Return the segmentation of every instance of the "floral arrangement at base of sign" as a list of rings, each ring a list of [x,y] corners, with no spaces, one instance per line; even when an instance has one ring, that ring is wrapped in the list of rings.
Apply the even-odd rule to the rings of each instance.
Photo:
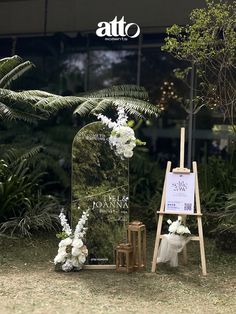
[[[178,253],[181,252],[184,247],[189,241],[190,240],[189,235],[191,235],[191,233],[188,227],[187,227],[183,224],[183,220],[181,216],[180,217],[179,215],[177,220],[173,222],[169,219],[167,222],[169,225],[169,229],[168,227],[169,234],[167,234],[163,235],[159,249],[158,253],[157,262],[158,263],[165,263],[169,262],[170,266],[173,267],[177,267],[178,265]]]
[[[111,147],[115,152],[117,156],[118,156],[122,159],[127,158],[131,158],[133,155],[133,149],[138,145],[145,145],[146,143],[136,139],[134,131],[129,125],[128,121],[127,123],[128,118],[123,107],[118,107],[118,117],[116,121],[113,121],[107,117],[101,114],[96,115],[99,120],[109,128],[112,129],[111,134],[109,138],[109,143]]]
[[[79,220],[74,232],[72,230],[70,226],[67,221],[66,217],[62,211],[59,216],[62,228],[62,232],[56,235],[57,237],[62,239],[59,244],[58,253],[54,259],[54,264],[56,265],[56,269],[59,269],[68,272],[74,270],[80,270],[85,262],[88,255],[88,251],[86,245],[84,245],[84,238],[86,234],[87,228],[85,228],[86,221],[88,220],[89,213],[89,209],[86,211],[84,211],[82,216]]]

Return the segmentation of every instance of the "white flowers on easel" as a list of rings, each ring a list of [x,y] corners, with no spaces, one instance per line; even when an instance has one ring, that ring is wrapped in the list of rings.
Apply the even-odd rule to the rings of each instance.
[[[168,230],[170,234],[187,235],[191,234],[191,233],[188,227],[184,225],[183,224],[183,220],[181,216],[180,217],[179,215],[177,220],[173,222],[169,219],[168,218],[167,222],[169,225],[169,226]]]
[[[54,264],[56,265],[60,264],[62,270],[67,272],[73,270],[73,269],[80,270],[85,262],[88,255],[88,251],[86,246],[83,241],[86,234],[87,228],[85,228],[86,221],[88,220],[89,213],[89,209],[83,212],[83,214],[78,223],[75,229],[74,234],[71,228],[67,221],[66,217],[62,211],[59,216],[62,228],[62,232],[57,236],[62,239],[59,244],[58,253],[54,259]]]
[[[133,149],[135,148],[136,144],[141,144],[139,145],[146,144],[136,139],[134,131],[128,124],[127,122],[128,118],[123,107],[118,107],[118,116],[117,121],[113,121],[107,117],[101,114],[98,114],[97,117],[99,119],[112,130],[109,139],[109,143],[112,149],[114,149],[115,153],[123,159],[125,158],[129,158],[133,156]]]
[[[188,227],[183,224],[183,220],[181,216],[180,217],[179,215],[177,220],[173,222],[169,219],[167,222],[169,225],[169,229],[168,227],[169,234],[165,234],[162,239],[161,244],[159,248],[157,260],[157,263],[164,263],[169,262],[171,267],[177,267],[178,265],[178,253],[181,252],[184,247],[190,239],[188,237],[191,233]]]

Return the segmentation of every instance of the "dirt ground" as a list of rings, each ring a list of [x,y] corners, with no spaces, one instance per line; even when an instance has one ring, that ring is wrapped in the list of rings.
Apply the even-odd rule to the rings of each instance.
[[[180,266],[176,269],[172,269],[165,265],[161,266],[156,274],[150,273],[151,260],[154,241],[154,235],[150,234],[148,241],[150,245],[148,255],[148,268],[145,272],[126,274],[121,274],[114,271],[93,271],[85,270],[75,273],[54,272],[53,259],[56,253],[58,240],[53,235],[42,236],[29,240],[0,238],[0,314],[17,313],[51,314],[90,313],[156,313],[162,314],[171,313],[215,314],[230,313],[236,313],[236,254],[227,254],[216,250],[213,241],[206,241],[206,249],[208,273],[208,277],[202,277],[199,265],[199,250],[196,242],[189,245],[189,264],[185,266]]]

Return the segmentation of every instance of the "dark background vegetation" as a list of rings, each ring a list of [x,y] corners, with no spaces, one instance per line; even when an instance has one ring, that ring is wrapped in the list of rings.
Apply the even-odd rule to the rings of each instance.
[[[183,105],[185,100],[189,98],[189,86],[178,80],[174,74],[174,69],[187,67],[187,63],[176,59],[166,52],[161,51],[160,47],[163,43],[164,34],[144,34],[140,52],[137,40],[124,45],[102,44],[92,34],[84,36],[78,34],[73,37],[61,33],[50,36],[19,38],[13,52],[32,61],[37,66],[12,84],[11,89],[15,90],[40,89],[66,96],[119,84],[139,84],[145,87],[149,93],[151,102],[162,111],[158,118],[145,121],[135,121],[137,137],[147,142],[146,147],[136,148],[134,156],[130,161],[130,203],[131,219],[143,220],[149,230],[156,227],[156,212],[160,203],[165,168],[167,160],[172,160],[174,166],[178,164],[179,148],[179,127],[188,125],[188,114]],[[7,182],[14,177],[18,183],[12,182],[1,202],[12,194],[12,203],[1,212],[2,230],[12,230],[28,235],[43,227],[49,229],[56,226],[55,216],[63,205],[70,209],[71,185],[71,149],[74,136],[82,126],[95,120],[91,115],[81,118],[72,114],[72,109],[61,109],[47,120],[32,124],[0,120],[0,154],[4,161],[1,166],[1,182]],[[223,115],[215,112],[208,107],[203,107],[194,118],[193,158],[198,162],[202,207],[204,215],[204,235],[216,238],[218,246],[235,251],[235,217],[224,212],[227,207],[234,211],[235,195],[227,196],[235,191],[235,138],[229,130],[228,122],[223,120]],[[2,38],[0,56],[5,57],[12,53],[12,41],[8,38]],[[227,144],[223,149],[220,145],[222,139],[227,139]],[[18,190],[21,179],[27,187]],[[23,158],[24,154],[33,149],[32,153]],[[195,226],[190,220],[193,233]]]

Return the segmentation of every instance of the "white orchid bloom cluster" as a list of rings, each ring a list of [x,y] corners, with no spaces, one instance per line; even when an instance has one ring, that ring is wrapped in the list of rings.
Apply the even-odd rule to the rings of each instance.
[[[187,235],[191,234],[189,228],[183,225],[183,221],[181,215],[180,217],[179,215],[177,220],[173,222],[170,219],[166,222],[170,225],[168,229],[169,233],[174,234],[183,235]]]
[[[63,212],[59,215],[62,227],[63,232],[65,232],[67,236],[66,238],[60,241],[57,255],[54,259],[54,264],[61,264],[62,270],[67,272],[72,270],[74,268],[80,269],[85,262],[88,255],[88,251],[86,246],[84,245],[83,240],[86,234],[87,228],[84,227],[88,218],[89,214],[89,210],[83,212],[83,214],[78,223],[75,229],[74,235],[71,229]]]
[[[124,158],[129,158],[133,156],[133,150],[136,145],[136,139],[135,134],[132,128],[128,126],[127,122],[128,118],[123,107],[118,107],[118,117],[116,122],[113,121],[107,117],[101,114],[98,114],[97,117],[99,119],[112,130],[109,138],[109,142],[112,149],[114,149],[115,153],[123,159]]]
[[[61,225],[62,227],[62,231],[66,233],[69,237],[72,233],[72,231],[69,224],[68,223],[66,218],[63,212],[64,210],[63,208],[59,216]]]

